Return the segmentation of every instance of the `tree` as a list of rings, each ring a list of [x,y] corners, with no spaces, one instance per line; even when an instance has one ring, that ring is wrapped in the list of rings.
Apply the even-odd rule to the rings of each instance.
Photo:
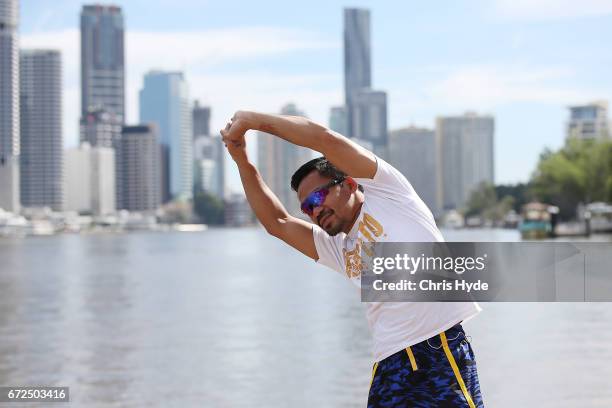
[[[206,192],[197,192],[194,198],[194,210],[202,222],[211,225],[222,225],[224,222],[224,205],[222,201],[216,197]]]
[[[515,185],[499,185],[495,186],[496,197],[502,197],[502,201],[507,197],[511,197],[513,200],[512,209],[518,213],[520,213],[523,205],[527,203],[532,200],[529,184],[519,183]]]
[[[471,194],[466,205],[464,212],[466,217],[475,216],[479,216],[487,220],[495,222],[501,222],[509,211],[515,206],[516,198],[510,194],[505,194],[501,200],[498,200],[498,195],[497,191],[503,192],[512,191],[513,186],[494,186],[490,183],[482,182],[478,186]]]
[[[612,142],[587,140],[570,139],[563,148],[556,152],[546,151],[540,156],[540,160],[531,180],[531,191],[539,200],[559,207],[561,219],[569,219],[575,216],[576,208],[579,203],[588,203],[596,201],[612,201]]]
[[[497,202],[497,198],[495,190],[492,184],[485,182],[481,182],[475,190],[473,190],[467,202],[466,207],[464,212],[466,217],[481,215],[483,214],[485,210],[493,208]]]

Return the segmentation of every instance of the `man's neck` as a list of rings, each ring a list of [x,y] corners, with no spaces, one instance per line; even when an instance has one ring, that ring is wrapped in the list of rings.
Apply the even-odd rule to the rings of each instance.
[[[355,211],[350,223],[343,231],[346,234],[348,234],[356,223],[362,208],[364,201],[365,201],[363,193],[359,191],[356,192],[355,198],[357,202],[355,206]]]

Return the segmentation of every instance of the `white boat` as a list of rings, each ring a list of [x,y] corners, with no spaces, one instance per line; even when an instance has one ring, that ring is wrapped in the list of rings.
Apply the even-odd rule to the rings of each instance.
[[[187,232],[199,232],[207,230],[208,226],[205,224],[177,224],[173,226],[174,231]]]
[[[457,229],[465,227],[465,222],[464,218],[457,210],[451,210],[446,213],[443,223],[443,226],[447,228]]]
[[[590,227],[592,232],[597,233],[601,233],[612,232],[612,204],[605,203],[601,202],[595,202],[587,205],[585,209],[589,212],[590,218]]]
[[[30,223],[29,234],[37,236],[44,236],[53,235],[56,231],[54,225],[50,221],[46,220],[32,220]]]
[[[4,210],[0,207],[0,236],[24,236],[28,234],[29,223],[25,217]]]

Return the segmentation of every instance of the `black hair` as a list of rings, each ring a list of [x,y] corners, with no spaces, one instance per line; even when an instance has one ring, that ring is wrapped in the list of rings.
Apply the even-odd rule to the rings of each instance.
[[[341,171],[326,158],[322,156],[311,160],[307,162],[297,169],[291,178],[291,188],[297,192],[299,185],[307,175],[316,170],[321,176],[330,178],[332,180],[341,180],[347,177],[347,174]],[[363,186],[358,185],[359,190],[363,192]]]

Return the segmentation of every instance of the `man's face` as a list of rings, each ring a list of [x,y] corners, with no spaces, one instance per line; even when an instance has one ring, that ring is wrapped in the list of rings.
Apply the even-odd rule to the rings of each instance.
[[[326,197],[322,205],[314,208],[310,218],[312,222],[318,225],[323,229],[331,236],[333,236],[344,230],[352,220],[352,214],[350,210],[350,206],[352,190],[346,181],[329,188],[329,193]],[[332,179],[321,175],[315,169],[305,177],[300,184],[297,192],[300,203],[303,202],[310,193],[318,189],[327,185]]]

